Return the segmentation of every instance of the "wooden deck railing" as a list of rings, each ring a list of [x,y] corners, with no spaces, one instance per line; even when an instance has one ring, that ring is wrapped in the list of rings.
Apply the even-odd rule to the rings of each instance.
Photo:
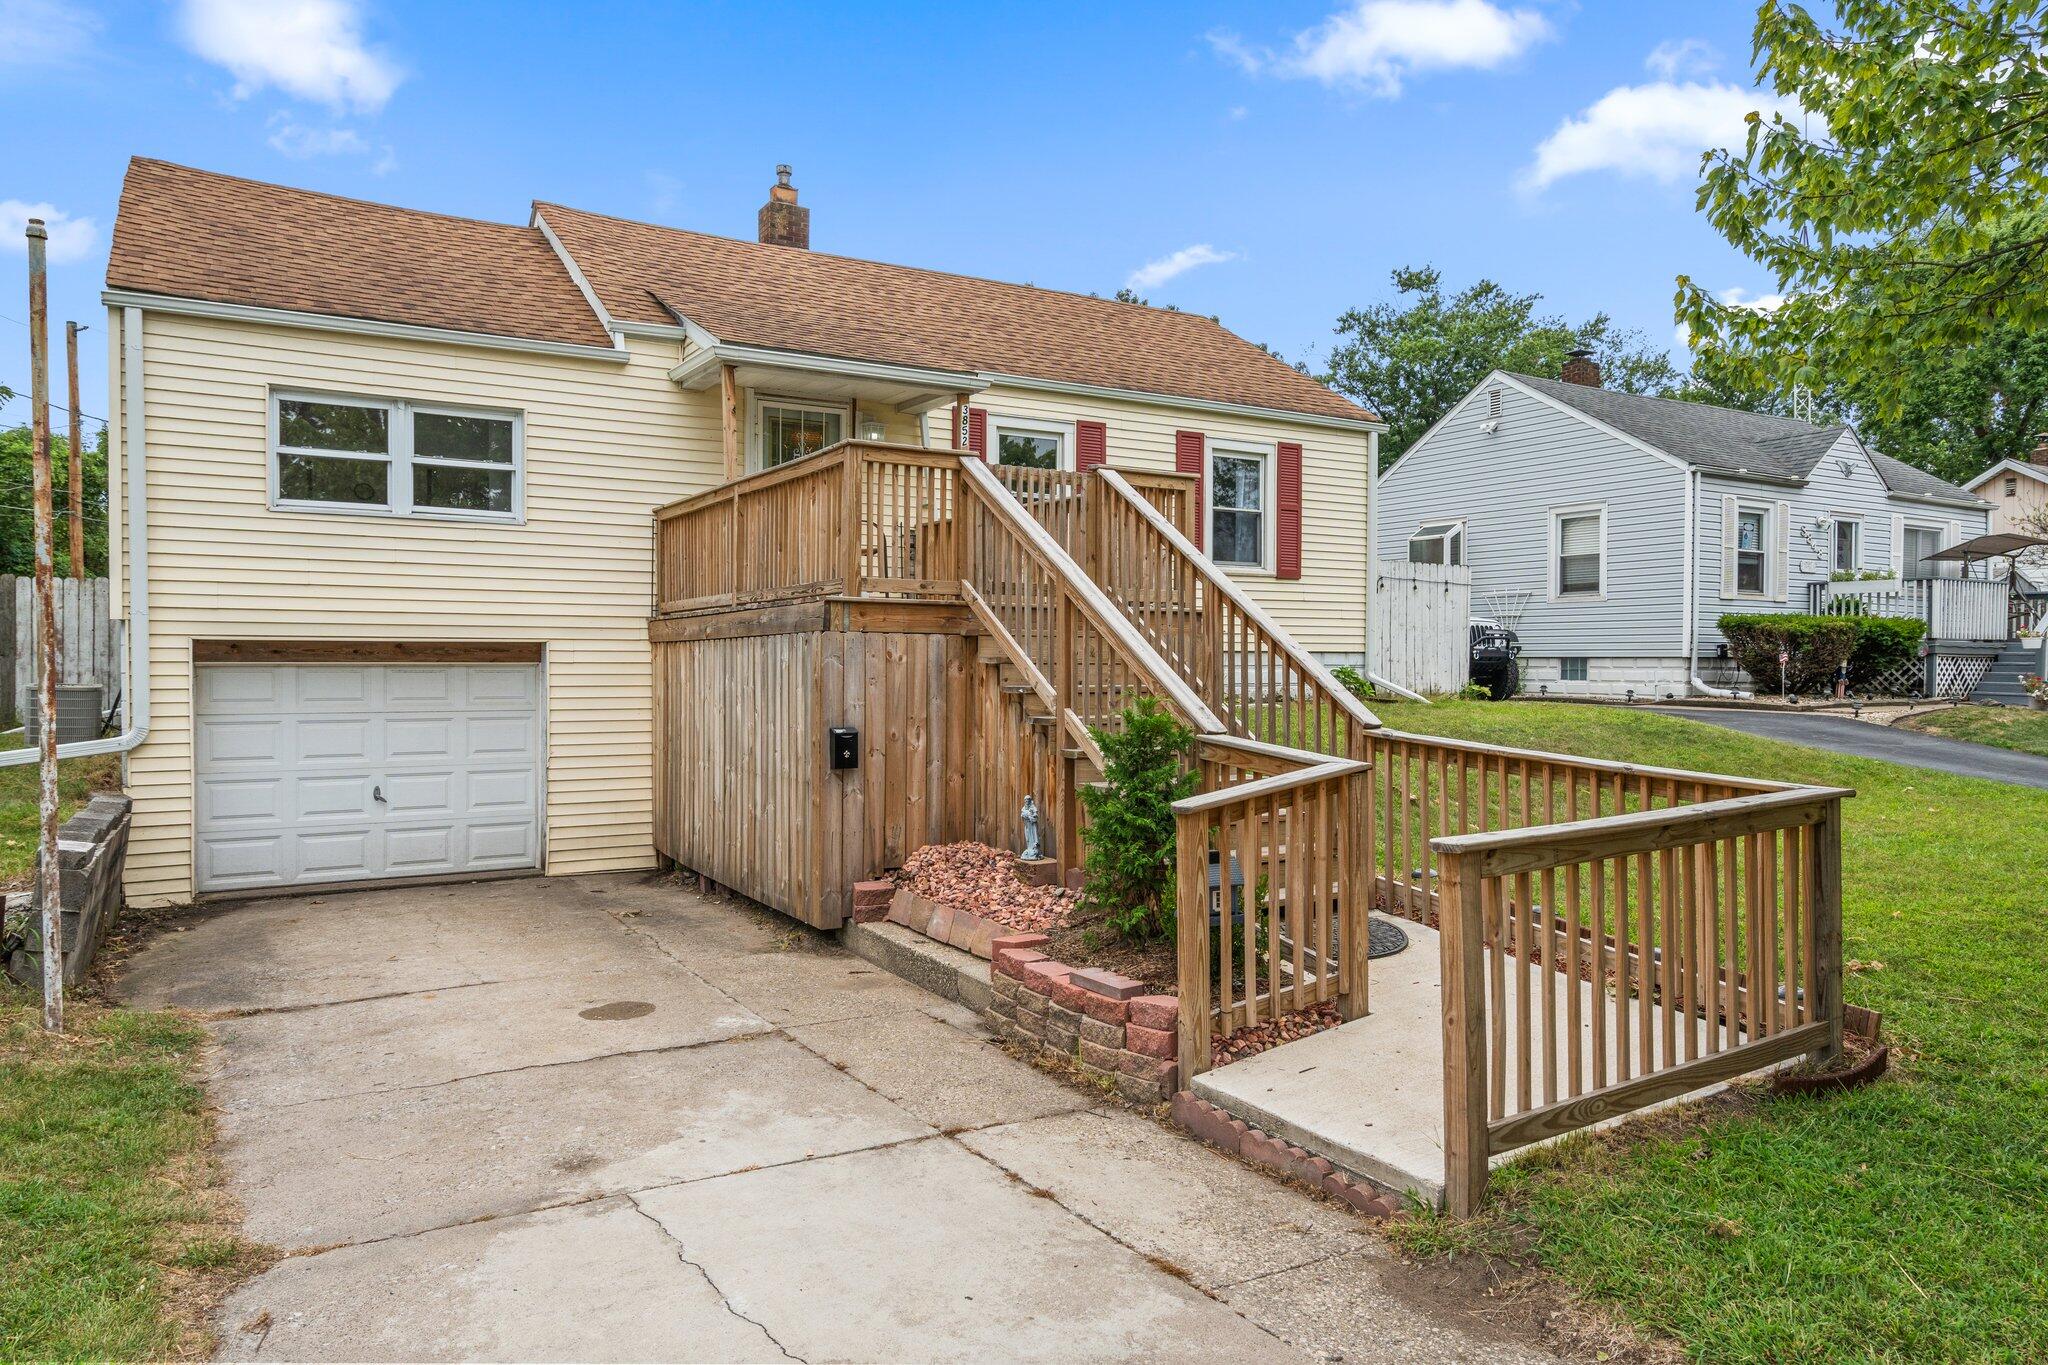
[[[1841,1039],[1840,799],[1851,792],[1796,788],[1713,797],[1691,804],[1434,839],[1445,1061],[1446,1200],[1453,1214],[1468,1215],[1483,1196],[1490,1157],[1803,1054],[1835,1056]],[[1587,811],[1613,799],[1597,775],[1566,777]]]
[[[1930,639],[1989,643],[2004,642],[2015,632],[2008,580],[1954,576],[1939,576],[1887,581],[1808,583],[1808,611],[1818,614],[1858,614],[1922,620]]]
[[[1361,757],[1364,733],[1379,726],[1379,719],[1205,557],[1121,472],[1105,469],[1098,474],[1106,493],[1095,512],[1092,550],[1094,575],[1155,648],[1203,698],[1235,735],[1331,754]]]
[[[809,456],[659,508],[656,518],[656,609],[663,614],[769,604],[835,592],[900,597],[954,596],[958,590],[960,544],[956,514],[960,457],[954,453],[873,442],[846,441]]]
[[[1346,1020],[1364,1014],[1367,1003],[1370,813],[1366,763],[1226,737],[1199,739],[1196,756],[1204,793],[1175,804],[1177,951],[1180,998],[1178,1056],[1184,1083],[1210,1066],[1212,1039],[1281,1014],[1334,1000]]]

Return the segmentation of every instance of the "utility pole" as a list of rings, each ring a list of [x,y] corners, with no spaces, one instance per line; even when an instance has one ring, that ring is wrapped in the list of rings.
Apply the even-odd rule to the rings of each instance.
[[[87,576],[83,509],[82,426],[78,358],[78,336],[86,329],[74,321],[66,322],[69,417],[68,484],[69,554],[72,579],[83,580]]]
[[[40,726],[40,814],[36,892],[40,914],[44,998],[43,1021],[45,1029],[55,1032],[63,1029],[62,920],[57,834],[58,819],[56,683],[57,649],[54,602],[53,498],[50,441],[46,229],[42,219],[30,218],[26,228],[29,269],[34,537],[34,574]]]

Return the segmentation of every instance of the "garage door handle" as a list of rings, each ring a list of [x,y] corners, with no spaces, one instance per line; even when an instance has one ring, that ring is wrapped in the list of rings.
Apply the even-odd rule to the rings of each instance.
[[[377,786],[373,788],[373,800],[381,804],[386,803],[386,798],[382,795],[381,786]]]

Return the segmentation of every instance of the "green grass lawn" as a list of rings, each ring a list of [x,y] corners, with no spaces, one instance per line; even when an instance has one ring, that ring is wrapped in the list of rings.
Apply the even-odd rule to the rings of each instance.
[[[188,1358],[208,1351],[202,1312],[224,1283],[251,1267],[262,1253],[234,1236],[229,1205],[215,1187],[210,1155],[211,1122],[195,1072],[204,1034],[199,1026],[172,1015],[78,1006],[66,1035],[52,1038],[39,1029],[40,1008],[10,989],[0,1000],[0,1356],[13,1360]]]
[[[37,766],[33,765],[0,768],[0,889],[25,887],[32,871],[38,832],[39,782]],[[60,818],[67,818],[93,791],[118,790],[120,762],[117,754],[62,761],[59,765]],[[0,736],[0,749],[16,749],[24,743],[20,731]]]
[[[1967,705],[1920,715],[1902,723],[1912,728],[1946,736],[2044,756],[2048,756],[2048,712],[2004,707]]]
[[[1495,1174],[1495,1206],[1471,1225],[1424,1219],[1401,1234],[1418,1253],[1457,1247],[1532,1255],[1576,1290],[1642,1327],[1674,1337],[1697,1360],[2048,1360],[2048,792],[1823,753],[1673,718],[1601,706],[1458,703],[1380,706],[1385,724],[1400,729],[1599,757],[1857,788],[1844,810],[1846,998],[1883,1012],[1894,1070],[1877,1086],[1826,1098],[1776,1099],[1749,1085],[1734,1097],[1551,1148]]]

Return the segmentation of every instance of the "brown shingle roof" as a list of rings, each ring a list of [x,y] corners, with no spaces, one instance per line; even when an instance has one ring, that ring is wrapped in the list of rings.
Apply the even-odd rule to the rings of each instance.
[[[108,270],[109,287],[204,300],[541,340],[609,347],[610,338],[552,248],[537,229],[444,216],[246,180],[135,157],[124,182]]]
[[[535,208],[560,239],[614,319],[671,324],[673,310],[725,341],[815,354],[957,371],[997,373],[1354,420],[1370,420],[1372,415],[1204,316],[1031,287],[720,237],[613,218],[541,202]]]

